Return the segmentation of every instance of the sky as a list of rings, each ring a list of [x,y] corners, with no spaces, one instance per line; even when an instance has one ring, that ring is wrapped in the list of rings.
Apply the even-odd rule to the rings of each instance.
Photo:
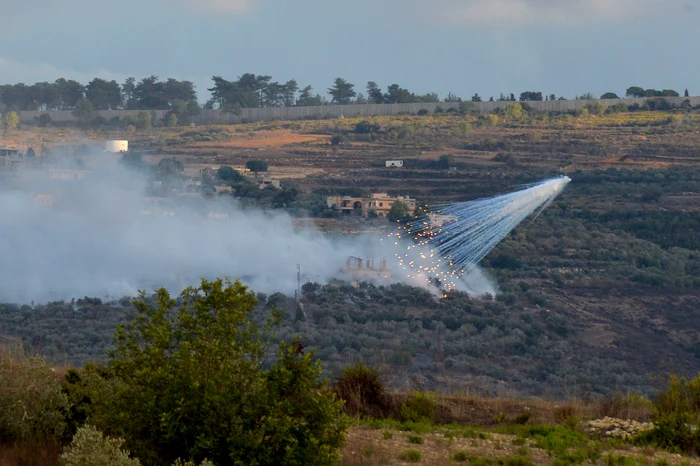
[[[295,78],[301,86],[310,85],[319,93],[325,93],[336,77],[344,77],[362,91],[370,79],[384,88],[395,83],[416,93],[436,92],[442,97],[451,92],[466,98],[476,93],[486,97],[529,90],[573,98],[576,94],[615,92],[622,95],[628,86],[688,91],[700,96],[700,0],[356,0],[352,2],[325,0],[129,0],[105,2],[85,0],[0,0],[0,83],[51,81],[63,76],[86,83],[95,76],[122,81],[127,77],[159,76],[195,81],[202,101],[206,99],[213,74],[232,81],[245,72],[270,75],[278,82]]]

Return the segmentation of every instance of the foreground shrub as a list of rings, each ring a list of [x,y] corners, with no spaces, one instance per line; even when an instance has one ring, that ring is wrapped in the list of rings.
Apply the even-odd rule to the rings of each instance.
[[[641,443],[656,445],[674,451],[695,454],[700,453],[700,413],[700,375],[690,381],[675,376],[671,376],[668,390],[660,393],[655,404],[656,416],[654,420],[655,428],[641,435],[639,439]]]
[[[420,461],[422,456],[420,450],[410,449],[404,451],[399,455],[399,459],[406,462],[412,463]]]
[[[403,403],[401,407],[401,416],[403,421],[418,422],[433,422],[435,418],[436,404],[432,396],[424,392],[415,391],[410,398]]]
[[[26,355],[20,345],[13,348],[0,348],[0,441],[7,443],[22,441],[58,442],[65,427],[62,411],[67,407],[67,396],[62,393],[59,379],[43,358]]]
[[[140,466],[140,461],[129,457],[129,452],[121,449],[124,440],[104,437],[102,433],[93,426],[87,425],[78,429],[71,443],[60,457],[60,464],[63,466]]]
[[[250,318],[257,302],[254,294],[238,282],[202,280],[200,288],[189,288],[181,293],[182,306],[178,307],[165,289],[157,290],[153,308],[145,296],[135,300],[136,314],[134,321],[117,329],[114,351],[110,355],[109,372],[100,390],[92,390],[92,420],[104,431],[124,438],[127,446],[145,465],[170,464],[178,458],[200,461],[208,458],[218,465],[239,464],[328,464],[336,462],[346,423],[340,412],[341,404],[322,382],[320,364],[297,343],[280,345],[275,362],[271,364],[266,357],[272,330],[280,320],[276,310],[264,324],[256,323]]]
[[[680,452],[694,454],[700,453],[700,433],[697,427],[692,424],[693,420],[689,413],[673,413],[675,414],[666,415],[656,420],[654,429],[648,432],[641,434],[639,441],[644,444],[651,444],[657,446],[676,452]]]
[[[348,414],[375,417],[383,417],[387,404],[385,388],[379,379],[378,373],[374,368],[366,366],[364,363],[360,362],[345,369],[342,375],[336,382],[334,389],[338,397],[345,402],[344,409]]]

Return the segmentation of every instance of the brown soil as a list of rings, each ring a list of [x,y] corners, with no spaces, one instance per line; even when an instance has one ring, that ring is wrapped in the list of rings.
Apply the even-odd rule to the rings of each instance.
[[[219,149],[246,148],[258,149],[263,148],[275,148],[297,144],[329,140],[330,136],[307,134],[301,134],[295,133],[290,130],[273,130],[249,133],[253,135],[244,135],[236,134],[232,139],[224,141],[204,142],[195,143],[191,147],[196,148]]]

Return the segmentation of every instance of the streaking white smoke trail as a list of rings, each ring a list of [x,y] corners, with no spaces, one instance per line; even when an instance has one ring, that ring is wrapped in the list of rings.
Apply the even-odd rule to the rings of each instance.
[[[517,192],[493,197],[449,205],[442,208],[426,220],[415,221],[406,228],[408,234],[418,241],[407,249],[415,249],[414,254],[405,253],[397,256],[402,266],[410,268],[423,280],[438,279],[443,287],[447,289],[457,288],[457,281],[466,274],[473,273],[478,263],[519,224],[534,212],[538,216],[564,189],[571,179],[565,176],[544,181]]]

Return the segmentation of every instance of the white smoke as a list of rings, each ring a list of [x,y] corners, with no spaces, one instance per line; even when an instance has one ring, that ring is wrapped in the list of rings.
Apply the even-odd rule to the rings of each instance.
[[[350,237],[329,236],[314,230],[297,231],[290,215],[278,210],[242,209],[234,199],[206,200],[200,197],[192,201],[168,200],[166,205],[155,205],[143,195],[149,179],[120,165],[92,171],[86,178],[78,181],[48,181],[46,169],[26,172],[20,177],[3,180],[0,190],[0,302],[18,302],[64,300],[86,296],[117,298],[134,295],[140,290],[150,291],[163,286],[176,293],[187,286],[196,285],[200,278],[228,277],[241,280],[255,291],[293,293],[297,286],[297,263],[301,268],[301,280],[324,283],[333,278],[349,278],[342,270],[349,256],[364,258],[387,258],[391,277],[375,279],[380,285],[398,281],[431,289],[437,296],[442,294],[433,285],[433,278],[440,278],[440,259],[430,246],[416,244],[398,234],[395,240],[370,234]],[[506,217],[508,225],[498,225],[499,235],[488,235],[488,239],[472,245],[476,236],[462,246],[468,250],[476,248],[484,255],[499,243],[501,238],[528,215],[544,207],[569,183],[567,178],[549,181],[528,190],[454,206],[460,213],[465,205],[491,220]],[[453,287],[477,296],[497,294],[496,282],[476,265],[476,260]],[[54,206],[40,205],[36,194],[53,195]],[[358,279],[373,279],[371,273]]]
[[[224,277],[240,278],[255,291],[292,293],[297,285],[297,263],[302,267],[302,279],[323,282],[340,275],[339,270],[349,255],[372,257],[381,254],[378,241],[370,235],[348,239],[330,237],[315,231],[295,231],[291,218],[284,212],[241,209],[233,200],[201,201],[193,206],[178,205],[155,207],[141,196],[147,180],[130,171],[117,167],[105,173],[94,172],[83,180],[47,183],[44,172],[29,173],[0,190],[0,301],[22,302],[77,298],[85,296],[118,297],[136,294],[139,289],[150,291],[162,285],[175,292],[204,278]],[[35,194],[55,193],[54,207],[38,204]],[[210,212],[221,219],[209,219]],[[162,215],[170,210],[175,216]]]

